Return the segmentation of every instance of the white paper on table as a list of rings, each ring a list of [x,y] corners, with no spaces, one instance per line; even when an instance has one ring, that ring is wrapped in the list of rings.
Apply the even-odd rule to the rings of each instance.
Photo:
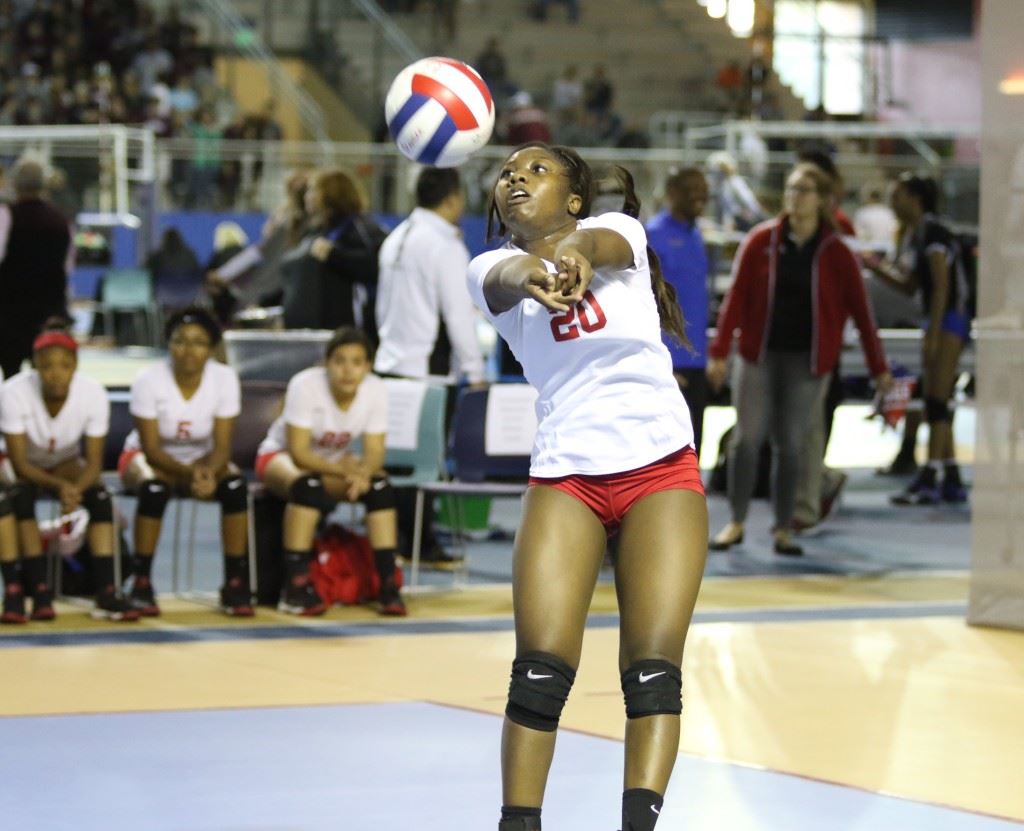
[[[427,387],[423,381],[387,378],[383,380],[387,391],[388,409],[388,423],[386,441],[386,448],[398,450],[415,450],[418,443],[418,431],[420,416]]]
[[[502,384],[491,386],[489,391],[485,427],[485,453],[490,456],[518,456],[531,454],[538,425],[535,408],[537,393],[533,387],[525,384]]]

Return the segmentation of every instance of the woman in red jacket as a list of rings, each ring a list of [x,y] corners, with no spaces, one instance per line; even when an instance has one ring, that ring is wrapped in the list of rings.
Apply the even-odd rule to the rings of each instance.
[[[708,378],[715,390],[724,383],[734,334],[739,331],[738,357],[731,386],[738,419],[730,447],[728,490],[733,519],[711,540],[711,550],[725,550],[743,541],[746,516],[754,485],[758,450],[769,433],[775,452],[772,489],[775,510],[774,551],[784,555],[801,555],[803,550],[793,541],[791,528],[802,438],[812,409],[821,407],[830,374],[839,357],[845,321],[852,316],[858,328],[867,363],[878,387],[884,390],[892,384],[856,258],[834,230],[831,217],[831,182],[820,170],[809,164],[798,164],[786,180],[783,215],[753,228],[735,258],[732,285],[720,312],[716,336],[709,349]]]

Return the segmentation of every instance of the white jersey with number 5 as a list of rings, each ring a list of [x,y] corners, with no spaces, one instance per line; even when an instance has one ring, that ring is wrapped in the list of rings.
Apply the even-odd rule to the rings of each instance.
[[[536,410],[539,425],[531,459],[531,476],[558,477],[572,474],[601,475],[637,469],[694,443],[689,411],[673,375],[670,354],[662,342],[659,317],[648,264],[646,234],[640,222],[622,213],[608,213],[578,221],[578,229],[609,229],[621,235],[633,250],[633,264],[625,269],[597,269],[583,301],[565,313],[553,312],[531,298],[496,316],[488,308],[483,292],[484,277],[502,259],[527,253],[511,244],[475,257],[469,266],[468,285],[475,302],[493,323],[523,367],[528,382],[538,390]],[[544,261],[553,274],[555,265]]]
[[[188,465],[208,454],[213,448],[213,432],[215,419],[236,418],[240,412],[240,382],[235,370],[211,359],[206,362],[199,387],[189,399],[184,398],[176,382],[169,362],[161,362],[141,372],[132,384],[130,396],[130,412],[133,417],[157,420],[161,447],[179,463]],[[138,431],[133,430],[125,440],[124,450],[142,450]]]
[[[0,408],[0,430],[6,434],[26,436],[28,462],[49,471],[66,461],[80,457],[83,437],[103,438],[107,435],[110,417],[110,406],[106,390],[100,383],[77,372],[73,374],[66,401],[56,416],[51,416],[45,405],[40,378],[36,369],[29,369],[14,376],[3,384]]]

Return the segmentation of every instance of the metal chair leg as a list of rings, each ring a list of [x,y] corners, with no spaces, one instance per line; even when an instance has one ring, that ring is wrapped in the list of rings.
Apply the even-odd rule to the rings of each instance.
[[[411,557],[412,562],[411,569],[410,586],[418,586],[422,540],[422,528],[424,508],[424,491],[417,486],[415,504],[413,537]]]
[[[249,582],[250,594],[255,597],[257,593],[258,582],[257,569],[257,563],[255,545],[255,508],[254,501],[251,490],[247,490],[247,545],[249,573]]]
[[[193,499],[191,501],[191,514],[188,538],[188,547],[186,565],[186,590],[188,594],[193,593],[195,585],[195,542],[197,519],[198,501]]]
[[[181,509],[181,498],[174,498],[175,508],[172,559],[172,592],[177,595],[180,591],[179,568]]]

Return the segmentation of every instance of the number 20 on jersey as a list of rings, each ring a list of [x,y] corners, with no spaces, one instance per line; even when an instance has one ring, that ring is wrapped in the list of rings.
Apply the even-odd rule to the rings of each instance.
[[[572,340],[580,337],[580,330],[590,333],[602,329],[607,324],[607,319],[603,310],[591,290],[587,290],[583,296],[582,300],[564,313],[559,313],[550,320],[551,331],[556,342]]]

